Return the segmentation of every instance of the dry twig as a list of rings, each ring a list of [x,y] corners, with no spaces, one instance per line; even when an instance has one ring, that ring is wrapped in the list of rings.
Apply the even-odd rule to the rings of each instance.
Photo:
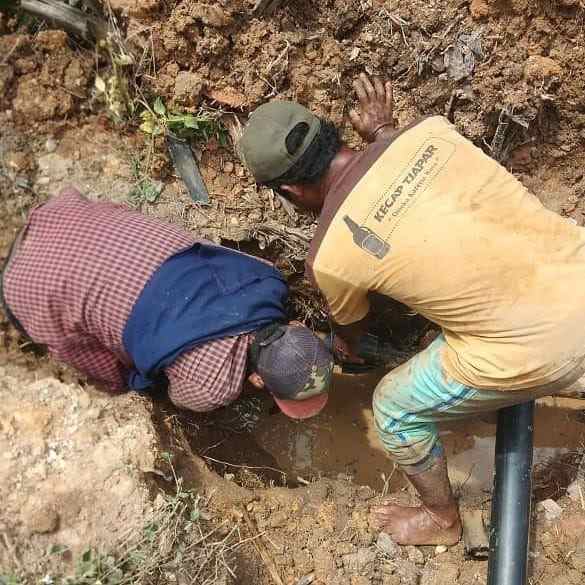
[[[251,469],[264,470],[268,470],[276,472],[281,474],[285,479],[287,474],[283,471],[272,467],[266,466],[255,466],[240,464],[236,464],[220,460],[207,456],[203,455],[202,457],[207,460],[230,467],[239,468],[247,470]]]
[[[283,4],[284,0],[258,0],[255,5],[253,9],[253,15],[270,15]]]
[[[275,562],[270,555],[267,548],[262,540],[263,539],[254,539],[253,543],[273,580],[276,585],[285,585],[278,573]],[[258,531],[253,521],[245,509],[243,512],[243,517],[252,535],[255,535]]]

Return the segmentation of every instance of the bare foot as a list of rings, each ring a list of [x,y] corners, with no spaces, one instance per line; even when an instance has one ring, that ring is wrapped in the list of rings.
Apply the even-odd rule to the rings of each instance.
[[[390,504],[386,504],[372,509],[372,524],[378,529],[390,535],[397,544],[406,545],[454,545],[460,540],[462,528],[458,511],[456,504],[443,508],[407,507]]]

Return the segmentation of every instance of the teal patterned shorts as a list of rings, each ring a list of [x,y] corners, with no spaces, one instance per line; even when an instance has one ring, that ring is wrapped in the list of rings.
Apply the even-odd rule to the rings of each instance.
[[[528,390],[508,391],[481,390],[464,385],[449,377],[443,369],[440,352],[446,342],[442,334],[427,348],[385,376],[378,385],[374,393],[373,408],[377,431],[384,446],[393,460],[408,474],[415,474],[428,470],[443,452],[437,428],[438,422],[465,418],[553,394],[574,381],[579,376],[574,376],[569,380]]]

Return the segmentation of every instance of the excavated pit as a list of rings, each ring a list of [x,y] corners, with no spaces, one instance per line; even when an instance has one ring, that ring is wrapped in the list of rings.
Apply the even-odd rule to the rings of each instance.
[[[501,161],[551,209],[583,225],[585,217],[584,11],[581,1],[569,0],[550,2],[473,0],[469,3],[378,0],[354,2],[296,0],[267,19],[250,17],[251,0],[228,2],[110,0],[124,33],[139,45],[138,54],[155,50],[142,67],[141,92],[150,105],[160,95],[173,109],[194,111],[201,106],[223,109],[243,120],[252,107],[271,98],[296,99],[338,124],[348,145],[362,147],[346,116],[354,102],[351,81],[362,70],[394,79],[397,121],[401,126],[425,114],[446,114],[466,137]],[[391,497],[414,502],[401,476],[393,471],[376,436],[369,402],[380,373],[363,376],[338,375],[327,411],[305,424],[293,423],[272,408],[253,431],[237,433],[218,415],[199,416],[178,411],[163,398],[155,398],[152,413],[158,444],[132,454],[124,464],[141,454],[140,473],[132,472],[124,482],[136,484],[147,509],[161,486],[171,495],[177,486],[161,451],[172,454],[178,478],[209,501],[210,529],[231,521],[243,540],[265,534],[277,571],[288,585],[313,572],[319,585],[466,585],[485,582],[485,565],[464,561],[461,545],[440,556],[427,549],[398,548],[391,557],[380,555],[366,520],[370,505],[378,501],[385,484]],[[43,23],[30,28],[0,15],[0,260],[30,209],[72,182],[91,198],[130,203],[139,161],[140,177],[164,183],[158,200],[138,203],[142,211],[183,226],[192,232],[275,260],[286,272],[295,291],[290,313],[323,330],[327,327],[322,303],[302,278],[303,256],[314,219],[293,212],[265,189],[257,189],[230,145],[198,144],[199,164],[213,201],[209,209],[195,206],[173,172],[160,140],[149,158],[150,139],[139,132],[137,119],[118,126],[94,90],[96,74],[107,78],[112,62]],[[0,548],[0,574],[20,558],[46,576],[45,555],[50,545],[71,541],[77,550],[109,539],[122,518],[132,518],[140,532],[144,517],[124,500],[123,482],[113,483],[104,466],[93,498],[80,473],[98,446],[111,440],[98,435],[107,426],[114,450],[125,454],[125,436],[117,444],[116,428],[132,429],[135,421],[151,437],[150,400],[125,398],[106,400],[105,413],[73,437],[75,458],[65,459],[63,486],[73,485],[78,493],[59,495],[66,504],[56,512],[49,496],[29,510],[26,499],[39,487],[33,481],[14,486],[14,477],[3,473],[0,483],[18,514],[0,518],[0,527],[13,549]],[[536,410],[535,501],[559,498],[563,514],[553,523],[536,514],[530,573],[534,582],[580,585],[585,574],[585,518],[582,501],[567,499],[565,487],[574,479],[584,437],[584,402],[552,398]],[[25,448],[29,439],[55,441],[68,429],[51,423],[41,429],[13,424],[15,414],[37,405],[28,385],[47,379],[60,390],[53,416],[58,421],[72,396],[83,404],[74,417],[85,418],[103,400],[90,389],[87,409],[84,378],[27,347],[0,316],[0,367],[11,380],[7,395],[14,406],[0,417],[0,439],[12,442],[2,453]],[[489,510],[495,425],[476,420],[441,427],[452,478],[463,505]],[[469,79],[456,82],[437,69],[437,60],[463,34],[481,34],[484,54]],[[379,328],[397,347],[414,353],[427,325],[395,306],[380,316]],[[250,540],[238,549],[237,583],[267,585],[274,581]],[[502,110],[519,118],[502,136]],[[252,534],[240,523],[245,509],[259,530]],[[172,567],[159,582],[179,582]],[[110,488],[120,496],[107,515]],[[286,237],[287,232],[301,234],[303,243]],[[221,583],[232,579],[225,569]],[[503,137],[503,150],[493,151]]]

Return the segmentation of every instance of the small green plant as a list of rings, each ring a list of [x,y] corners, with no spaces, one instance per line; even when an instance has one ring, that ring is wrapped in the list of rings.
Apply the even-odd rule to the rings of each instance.
[[[157,97],[152,107],[144,110],[141,115],[142,122],[140,128],[144,133],[153,136],[162,135],[169,131],[181,138],[207,142],[213,137],[222,145],[227,144],[228,132],[216,117],[202,110],[197,115],[189,113],[174,113],[169,111],[161,98]]]
[[[160,182],[145,178],[140,180],[130,192],[128,196],[131,202],[137,206],[145,202],[154,204],[162,192],[164,185]]]
[[[125,576],[124,570],[113,556],[101,554],[92,549],[88,549],[82,554],[81,558],[77,562],[75,575],[64,580],[63,585],[119,585],[123,580]]]
[[[142,162],[138,157],[134,157],[131,162],[132,172],[134,179],[134,186],[128,195],[128,198],[132,204],[138,207],[144,203],[155,203],[162,192],[164,188],[164,184],[159,181],[155,181],[145,176],[142,170]]]
[[[99,42],[98,47],[107,57],[111,65],[110,70],[102,75],[96,74],[94,85],[96,97],[104,102],[107,110],[114,121],[118,123],[122,122],[134,114],[134,101],[131,97],[131,93],[128,69],[135,64],[133,57],[113,35],[109,34],[106,38]]]
[[[20,585],[23,583],[22,582],[19,578],[14,575],[1,575],[0,573],[0,585]]]

